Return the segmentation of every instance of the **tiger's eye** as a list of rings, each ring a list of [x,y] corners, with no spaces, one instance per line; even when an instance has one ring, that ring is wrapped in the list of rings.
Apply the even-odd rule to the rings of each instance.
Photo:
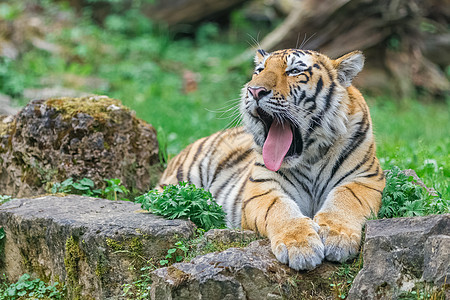
[[[301,72],[301,70],[297,68],[292,68],[294,69],[291,69],[287,71],[286,70],[286,74],[292,76],[299,75]]]
[[[254,74],[258,74],[264,70],[264,68],[260,67],[261,68],[257,68],[254,73]]]

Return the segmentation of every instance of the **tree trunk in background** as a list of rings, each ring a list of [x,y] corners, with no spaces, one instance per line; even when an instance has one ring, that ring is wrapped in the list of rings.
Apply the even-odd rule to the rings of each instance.
[[[449,94],[450,84],[444,70],[450,63],[450,34],[448,27],[450,16],[450,0],[390,0],[291,0],[291,10],[284,22],[263,39],[260,44],[263,49],[270,51],[278,49],[299,47],[304,37],[309,37],[303,48],[317,50],[334,58],[356,49],[363,50],[366,56],[366,67],[357,79],[356,84],[364,89],[377,93],[391,92],[400,97],[413,96],[416,92],[424,89],[433,95]],[[239,63],[253,54],[254,49],[250,49],[235,61]]]
[[[83,0],[67,0],[69,4],[81,13],[86,6],[91,9],[93,19],[102,25],[106,17],[112,13],[116,13],[125,11],[133,7],[137,8],[152,20],[168,25],[171,29],[186,25],[189,26],[208,20],[213,21],[216,17],[226,16],[231,10],[249,0],[156,0],[150,1],[146,0],[142,1],[124,0],[115,1],[105,0],[101,1]]]
[[[217,16],[228,12],[237,6],[247,1],[248,0],[156,0],[154,4],[143,4],[143,13],[153,20],[163,22],[171,26],[182,24],[194,24],[205,20],[212,19]]]

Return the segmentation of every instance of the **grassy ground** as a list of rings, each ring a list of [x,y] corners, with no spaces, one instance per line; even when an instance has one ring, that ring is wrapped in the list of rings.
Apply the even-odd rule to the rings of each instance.
[[[441,193],[444,199],[450,199],[449,183],[450,173],[450,135],[449,102],[443,103],[426,104],[412,100],[395,103],[389,99],[369,99],[377,144],[377,154],[381,161],[384,168],[389,169],[396,165],[403,169],[414,169],[427,185],[434,188]]]
[[[106,19],[104,28],[95,25],[86,17],[79,18],[68,10],[69,21],[78,24],[60,28],[46,35],[44,40],[61,46],[63,50],[53,54],[43,50],[33,49],[24,53],[18,60],[12,61],[0,57],[0,92],[12,95],[22,104],[28,101],[21,96],[24,88],[57,85],[110,96],[118,99],[136,111],[137,116],[154,125],[168,143],[168,152],[173,155],[195,140],[226,127],[233,122],[241,87],[251,76],[251,62],[237,69],[229,70],[230,61],[253,43],[251,35],[256,37],[261,28],[249,26],[239,13],[233,14],[230,27],[225,31],[212,24],[200,26],[193,37],[173,39],[172,33],[142,17],[133,9],[119,15],[112,15]],[[428,185],[433,186],[449,200],[450,159],[449,154],[450,132],[449,103],[421,103],[415,100],[397,101],[387,98],[369,98],[369,102],[378,143],[378,154],[385,169],[394,166],[415,169]],[[183,93],[183,73],[192,72],[198,88],[190,93]],[[50,6],[44,6],[50,16],[55,10],[55,5],[50,1],[44,1]],[[51,16],[46,20],[51,23]]]

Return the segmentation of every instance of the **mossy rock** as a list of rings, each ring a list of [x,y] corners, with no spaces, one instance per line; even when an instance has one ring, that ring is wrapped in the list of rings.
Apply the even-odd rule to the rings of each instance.
[[[33,198],[14,199],[5,203],[0,206],[0,227],[4,228],[6,237],[0,245],[3,255],[0,255],[0,274],[5,274],[11,282],[16,282],[21,275],[26,273],[50,283],[57,281],[66,287],[68,299],[119,299],[123,292],[123,285],[138,281],[143,273],[142,268],[149,262],[159,261],[164,258],[169,248],[180,239],[191,239],[195,231],[195,225],[187,220],[167,220],[141,210],[139,204],[126,201],[114,201],[74,195],[69,195],[64,197],[48,196]]]
[[[103,96],[90,96],[79,98],[59,98],[43,100],[33,100],[8,122],[0,121],[0,189],[2,193],[19,197],[45,193],[47,188],[55,182],[61,182],[70,177],[75,179],[90,178],[95,182],[97,188],[103,188],[105,184],[104,179],[119,178],[126,188],[138,192],[143,192],[151,188],[159,176],[160,168],[156,130],[149,124],[135,117],[135,113],[121,104],[119,100]]]

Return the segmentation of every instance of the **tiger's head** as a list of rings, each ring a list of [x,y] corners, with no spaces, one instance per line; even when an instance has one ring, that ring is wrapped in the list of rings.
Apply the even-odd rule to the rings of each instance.
[[[266,167],[271,170],[276,171],[282,167],[287,168],[298,166],[302,158],[317,154],[320,150],[330,146],[336,139],[347,131],[347,118],[349,98],[348,91],[353,78],[362,70],[364,63],[364,57],[360,51],[355,51],[333,60],[324,55],[314,51],[293,49],[288,49],[267,53],[262,50],[258,50],[255,57],[255,70],[251,81],[246,84],[242,91],[241,111],[246,129],[253,135],[257,151],[262,154]]]

